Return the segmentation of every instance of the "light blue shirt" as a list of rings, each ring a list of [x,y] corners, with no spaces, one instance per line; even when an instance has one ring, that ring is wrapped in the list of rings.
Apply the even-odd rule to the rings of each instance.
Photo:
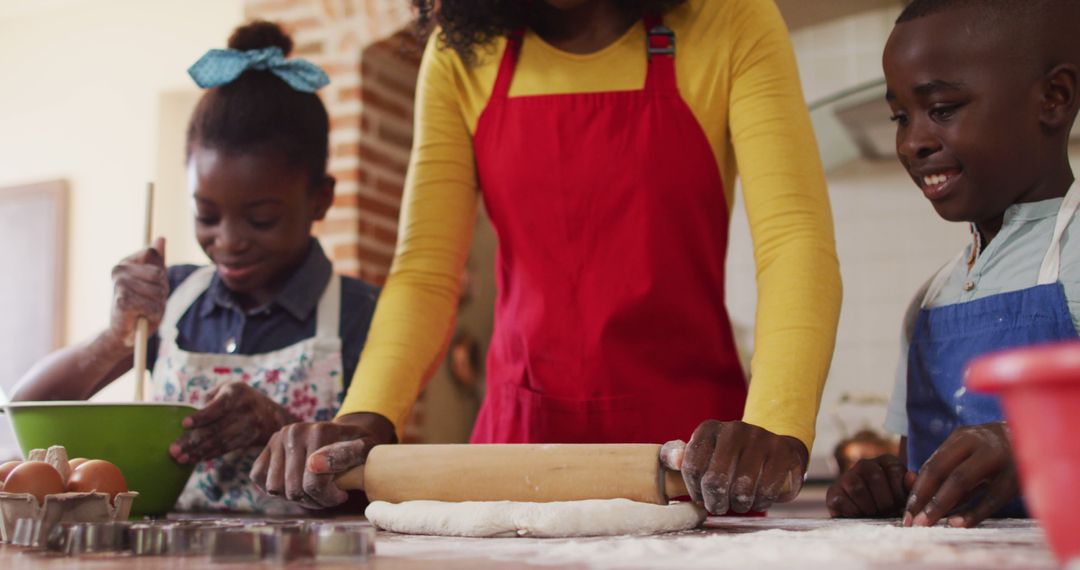
[[[1039,202],[1014,204],[1005,211],[1002,229],[979,254],[969,273],[967,266],[973,248],[977,246],[978,233],[972,227],[974,242],[965,247],[963,255],[956,261],[939,293],[925,303],[927,307],[937,307],[966,302],[992,295],[1034,287],[1037,283],[1042,262],[1051,241],[1058,211],[1064,199],[1058,198]],[[928,287],[928,281],[917,293],[906,311],[901,336],[900,358],[897,365],[893,394],[889,404],[884,426],[889,432],[906,436],[908,431],[906,403],[908,354],[911,332]],[[1070,221],[1061,238],[1061,266],[1059,279],[1062,284],[1074,325],[1080,330],[1080,213]]]

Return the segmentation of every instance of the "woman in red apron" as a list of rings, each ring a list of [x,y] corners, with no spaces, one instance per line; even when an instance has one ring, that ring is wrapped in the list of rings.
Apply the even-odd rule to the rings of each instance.
[[[342,497],[321,487],[329,474],[358,462],[388,425],[400,426],[453,313],[457,276],[466,253],[479,192],[498,236],[496,317],[487,361],[487,393],[472,436],[473,443],[663,442],[690,438],[684,454],[678,445],[668,462],[682,469],[692,497],[713,512],[760,510],[797,493],[807,461],[817,403],[831,351],[839,304],[839,281],[824,185],[782,22],[773,4],[762,0],[623,2],[612,0],[556,0],[517,3],[444,1],[434,15],[443,29],[428,46],[418,85],[417,131],[402,217],[402,240],[354,384],[333,427],[301,423],[277,434],[307,454],[339,441],[307,459],[305,473],[291,473],[277,462],[312,500],[332,504]],[[736,158],[742,172],[759,264],[759,338],[750,403],[724,302],[725,260]],[[420,1],[421,15],[431,16],[432,3]],[[263,456],[268,467],[275,452],[272,445]]]

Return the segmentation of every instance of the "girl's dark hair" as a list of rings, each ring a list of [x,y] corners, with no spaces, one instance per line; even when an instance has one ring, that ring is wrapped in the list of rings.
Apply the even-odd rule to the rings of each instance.
[[[207,90],[199,102],[191,118],[187,133],[187,152],[188,158],[196,145],[231,153],[274,153],[307,172],[313,186],[325,180],[328,155],[328,115],[322,102],[316,94],[297,91],[268,70],[247,70],[232,82]],[[276,23],[256,21],[236,29],[227,42],[229,48],[244,51],[277,46],[287,57],[293,46],[292,40]]]
[[[436,0],[413,0],[413,5],[418,11],[418,28],[421,33],[430,32],[433,23],[440,27],[438,40],[443,47],[452,48],[468,65],[476,62],[475,48],[484,46],[516,29],[529,26],[531,21],[532,5],[543,0],[441,0],[436,11]],[[619,4],[629,12],[640,14],[660,13],[686,0],[618,0]]]

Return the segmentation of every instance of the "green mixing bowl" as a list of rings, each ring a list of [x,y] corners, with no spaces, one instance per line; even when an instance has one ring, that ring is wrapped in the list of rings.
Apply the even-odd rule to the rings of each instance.
[[[83,457],[110,461],[121,468],[130,490],[140,493],[133,504],[131,516],[160,515],[170,511],[183,489],[192,471],[192,466],[177,464],[169,454],[168,448],[183,432],[181,421],[196,411],[193,406],[171,403],[99,403],[80,401],[56,401],[52,402],[14,402],[4,406],[24,456],[32,449],[60,445],[66,447],[69,458]]]

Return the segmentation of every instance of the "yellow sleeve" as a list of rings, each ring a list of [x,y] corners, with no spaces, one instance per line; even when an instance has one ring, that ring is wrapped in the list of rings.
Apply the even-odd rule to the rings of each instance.
[[[783,21],[773,2],[745,0],[733,12],[729,30],[739,30],[733,48],[730,105],[730,131],[753,240],[757,274],[758,298],[750,390],[743,420],[778,434],[794,436],[812,448],[816,417],[833,350],[842,294],[830,207],[817,147],[800,85],[793,50]]]
[[[386,284],[380,296],[366,344],[339,415],[361,412],[377,412],[394,423],[400,438],[407,416],[430,366],[439,354],[457,308],[461,274],[471,241],[478,201],[472,141],[459,105],[459,95],[454,88],[450,52],[436,49],[434,33],[424,53],[419,73],[415,117],[417,127],[403,197],[396,254]]]

